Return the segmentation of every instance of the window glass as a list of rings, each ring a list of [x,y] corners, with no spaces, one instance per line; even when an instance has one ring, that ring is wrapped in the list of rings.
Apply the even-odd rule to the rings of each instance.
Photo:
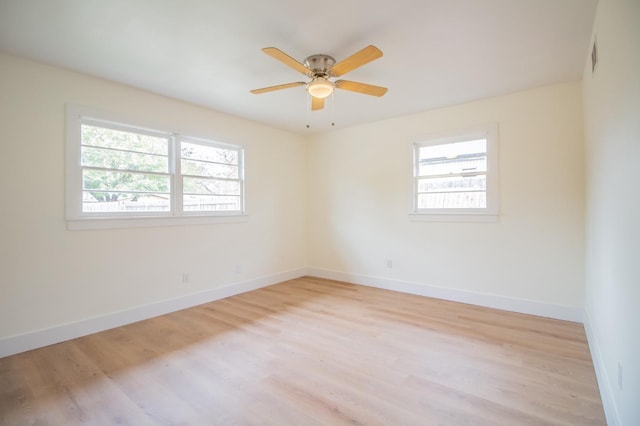
[[[241,209],[242,191],[242,186],[240,178],[240,152],[236,149],[218,147],[186,142],[181,142],[181,168],[183,187],[183,211],[232,211]]]
[[[477,140],[430,146],[418,147],[417,209],[423,209],[450,208],[454,209],[465,208],[486,208],[486,139]]]
[[[160,137],[82,123],[81,128],[82,203],[82,211],[87,213],[114,212],[165,212],[170,210],[170,184],[168,151],[169,141],[166,137]]]

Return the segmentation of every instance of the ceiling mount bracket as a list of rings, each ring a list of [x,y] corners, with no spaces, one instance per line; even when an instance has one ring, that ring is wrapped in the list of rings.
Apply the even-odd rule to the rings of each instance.
[[[311,72],[313,77],[323,77],[325,78],[329,76],[329,72],[336,62],[334,58],[328,55],[319,54],[309,56],[305,59],[304,64]]]

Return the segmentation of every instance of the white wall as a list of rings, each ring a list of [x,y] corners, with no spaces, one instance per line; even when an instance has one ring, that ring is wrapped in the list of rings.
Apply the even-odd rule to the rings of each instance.
[[[0,342],[6,338],[113,313],[255,279],[274,276],[306,266],[306,204],[306,144],[301,137],[237,118],[121,85],[14,57],[0,53],[0,126],[2,136],[0,157]],[[146,123],[156,123],[164,129],[244,146],[247,166],[246,185],[248,220],[243,223],[90,231],[67,231],[64,208],[65,172],[65,105],[68,101],[128,116]],[[190,273],[190,283],[182,284],[182,272]],[[241,265],[242,273],[236,274],[236,264]]]
[[[609,424],[640,425],[640,165],[640,0],[600,0],[594,26],[594,33],[597,39],[599,61],[595,74],[591,73],[590,57],[587,63],[583,80],[586,147],[587,158],[586,191],[587,195],[586,260],[586,325]],[[622,389],[618,385],[618,362],[623,366]]]
[[[583,140],[580,84],[576,82],[542,88],[413,115],[315,136],[310,145],[309,259],[312,269],[327,276],[359,277],[359,281],[382,282],[385,287],[400,288],[409,282],[414,290],[422,286],[444,290],[429,293],[484,303],[490,299],[479,297],[465,299],[464,295],[482,293],[504,298],[522,299],[543,305],[567,307],[580,321],[584,300],[584,237]],[[493,121],[499,124],[500,214],[499,223],[439,223],[410,221],[408,215],[411,192],[412,143],[430,134],[458,130]],[[388,259],[393,260],[392,269],[385,266]],[[507,300],[506,308],[517,308]]]

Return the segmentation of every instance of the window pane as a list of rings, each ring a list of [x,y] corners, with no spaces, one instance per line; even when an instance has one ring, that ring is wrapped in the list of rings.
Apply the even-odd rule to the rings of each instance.
[[[239,181],[229,181],[210,179],[185,177],[183,180],[183,192],[186,194],[201,194],[205,195],[209,194],[222,195],[240,195],[240,185]]]
[[[89,213],[125,212],[129,213],[142,212],[165,212],[170,210],[170,198],[169,194],[152,193],[131,193],[100,191],[83,191],[83,198],[82,211]]]
[[[241,207],[240,196],[222,196],[200,195],[185,195],[183,201],[183,207],[184,211],[240,211]]]
[[[215,163],[211,163],[194,160],[190,160],[182,159],[181,164],[182,174],[188,175],[210,177],[218,177],[232,179],[238,179],[238,165],[224,165]]]
[[[421,160],[418,173],[419,176],[431,176],[438,175],[457,174],[479,172],[487,172],[487,167],[486,156],[477,156],[473,158],[467,157],[461,157],[454,159]]]
[[[226,164],[231,164],[238,165],[238,151],[236,150],[225,149],[216,147],[185,142],[181,142],[181,156],[183,159],[198,160]]]
[[[430,146],[425,146],[419,147],[419,164],[418,176],[456,174],[481,171],[483,172],[487,170],[486,154],[486,139]]]
[[[486,139],[478,139],[469,141],[449,143],[440,145],[435,145],[421,146],[419,160],[435,158],[454,158],[461,155],[468,154],[486,153]]]
[[[486,175],[478,175],[480,176],[466,177],[457,176],[440,178],[419,179],[418,184],[418,193],[429,192],[453,192],[477,190],[486,191]]]
[[[104,127],[100,127],[84,124],[81,125],[81,141],[82,145],[95,146],[120,150],[128,150],[143,153],[156,154],[168,156],[168,138],[153,136],[138,133],[112,129]]]
[[[136,173],[113,171],[89,170],[83,170],[83,190],[97,190],[118,192],[127,191],[125,192],[162,193],[169,193],[170,189],[170,180],[169,176],[163,175],[153,175],[141,173]]]
[[[417,199],[417,209],[423,209],[454,208],[486,208],[486,192],[452,192],[450,193],[436,193],[418,194]]]
[[[116,150],[99,148],[95,147],[83,146],[81,154],[82,165],[85,166],[106,168],[145,171],[165,173],[168,172],[168,157],[164,156],[145,154],[134,152]]]

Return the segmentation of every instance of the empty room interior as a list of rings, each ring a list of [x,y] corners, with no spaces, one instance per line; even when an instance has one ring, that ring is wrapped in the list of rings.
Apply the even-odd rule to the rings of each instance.
[[[401,0],[393,2],[337,1],[189,1],[0,0],[0,127],[3,137],[0,159],[0,425],[72,424],[475,425],[640,425],[640,24],[639,0]]]

